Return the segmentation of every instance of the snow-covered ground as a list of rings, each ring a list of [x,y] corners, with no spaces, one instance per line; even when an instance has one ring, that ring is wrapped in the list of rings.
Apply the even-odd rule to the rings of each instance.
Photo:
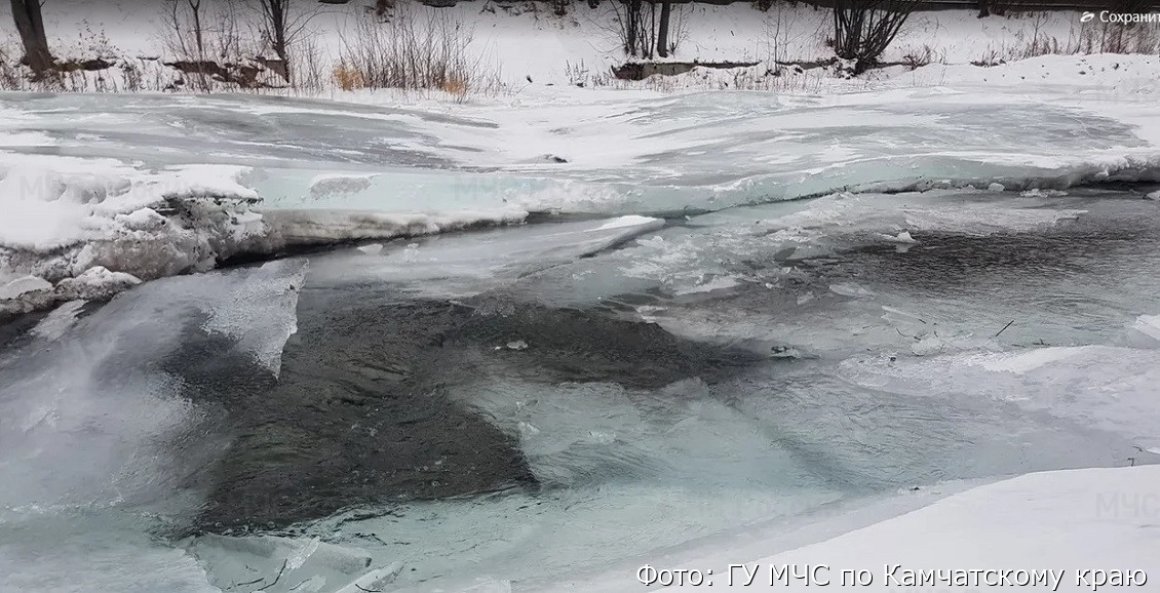
[[[554,15],[550,6],[539,3],[462,2],[451,8],[427,9],[410,7],[404,2],[399,10],[413,10],[424,23],[426,12],[459,26],[460,35],[469,38],[467,62],[501,80],[510,94],[554,84],[619,85],[610,75],[610,69],[625,62],[614,8],[606,2],[594,9],[581,2],[570,6],[566,16]],[[974,62],[990,65],[1044,55],[1100,52],[1100,39],[1115,31],[1115,25],[1081,21],[1080,11],[1011,11],[1008,15],[979,18],[976,10],[916,12],[881,58],[891,63],[967,65]],[[833,35],[830,11],[808,5],[779,2],[764,12],[749,4],[675,4],[671,36],[677,47],[671,57],[661,61],[746,63],[762,62],[760,75],[780,64],[829,62],[833,55],[825,40]],[[61,59],[148,59],[139,65],[147,71],[155,59],[174,59],[169,5],[143,0],[56,0],[43,6],[49,41]],[[358,24],[369,18],[365,1],[320,6],[312,0],[290,3],[295,22],[310,13],[302,38],[314,45],[326,84],[333,85],[330,74],[349,43],[354,43]],[[238,6],[229,9],[227,3],[207,3],[202,13],[211,47],[223,29],[222,21],[234,22],[243,35],[243,54],[270,54],[257,43],[257,11]],[[1155,56],[1160,46],[1156,25],[1143,24],[1138,43],[1129,44],[1129,51]],[[777,90],[815,90],[820,83],[817,75],[795,82],[769,80],[760,86]],[[729,83],[738,73],[731,71],[713,79],[713,85]],[[0,6],[0,19],[9,22],[9,6]],[[679,87],[689,83],[678,80],[653,84]],[[7,31],[9,48],[15,45],[14,31]]]

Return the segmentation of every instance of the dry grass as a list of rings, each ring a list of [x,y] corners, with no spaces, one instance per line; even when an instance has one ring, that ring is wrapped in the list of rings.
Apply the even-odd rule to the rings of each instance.
[[[453,74],[445,79],[442,83],[441,90],[456,97],[465,98],[469,90],[469,81],[464,78],[459,77]]]
[[[333,75],[333,79],[340,89],[344,91],[350,91],[367,87],[367,83],[361,72],[353,67],[344,63],[340,63],[334,67]]]
[[[472,41],[472,30],[446,11],[425,6],[408,4],[396,6],[386,21],[378,22],[368,19],[357,23],[352,30],[344,32],[340,64],[335,73],[335,79],[341,88],[394,88],[408,90],[440,90],[462,99],[475,92],[494,93],[501,88],[498,69],[489,69],[482,60],[468,50]]]

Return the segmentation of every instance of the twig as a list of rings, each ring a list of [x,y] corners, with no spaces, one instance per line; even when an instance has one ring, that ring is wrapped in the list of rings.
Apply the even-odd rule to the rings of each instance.
[[[284,572],[286,568],[288,563],[288,559],[284,559],[283,563],[280,569],[273,582],[263,588],[269,588],[274,586],[280,579]]]
[[[360,590],[369,593],[381,593],[385,590],[368,589],[363,587],[356,583],[353,585]]]
[[[993,337],[993,338],[997,337],[1001,334],[1012,325],[1015,321],[1014,319],[1007,323],[999,332],[997,332]]]
[[[246,586],[258,583],[264,581],[264,576],[263,578],[259,578],[252,581],[242,583],[238,583],[238,584],[230,588],[234,588],[242,586]]]
[[[288,559],[284,559],[283,563],[280,570],[271,583],[265,584],[254,592],[253,593],[267,589],[274,586],[280,579],[284,572],[286,568],[288,563]]]

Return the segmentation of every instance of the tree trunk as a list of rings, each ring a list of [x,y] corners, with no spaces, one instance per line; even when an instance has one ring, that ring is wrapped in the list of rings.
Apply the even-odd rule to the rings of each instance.
[[[662,2],[659,27],[657,35],[657,52],[660,57],[669,57],[669,44],[668,40],[671,11],[671,2]]]
[[[641,0],[629,0],[626,4],[626,13],[627,11],[626,51],[631,55],[637,55],[637,40],[640,29]]]
[[[290,6],[288,0],[261,0],[262,10],[262,15],[265,20],[264,28],[272,49],[282,64],[279,72],[288,83],[291,78],[291,68],[288,49],[290,40],[288,11]],[[383,2],[381,6],[387,7],[390,3]]]
[[[200,61],[205,60],[204,35],[201,20],[200,7],[201,1],[188,0],[191,11],[193,22],[193,28],[195,36],[195,41],[197,48],[197,59]]]
[[[39,0],[11,0],[11,4],[13,15],[25,52],[22,62],[28,66],[38,75],[43,73],[52,68],[54,61],[49,49],[43,22]]]

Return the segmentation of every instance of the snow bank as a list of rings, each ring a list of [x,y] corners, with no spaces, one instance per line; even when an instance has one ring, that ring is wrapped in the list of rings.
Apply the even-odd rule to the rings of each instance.
[[[114,159],[59,157],[6,152],[0,154],[0,191],[4,195],[5,215],[0,221],[0,247],[44,252],[106,237],[110,232],[142,230],[152,222],[164,224],[143,209],[162,206],[167,200],[200,197],[228,200],[250,201],[257,197],[252,190],[238,183],[238,178],[247,172],[249,168],[223,165],[186,165],[149,170]]]
[[[528,212],[500,204],[489,210],[453,208],[443,212],[412,213],[403,205],[391,201],[375,210],[258,210],[259,194],[240,180],[255,173],[251,167],[217,164],[172,165],[151,169],[140,164],[101,158],[53,157],[31,154],[0,153],[0,203],[6,215],[0,218],[0,315],[38,310],[59,301],[105,299],[144,280],[211,269],[227,259],[243,254],[267,256],[297,247],[363,239],[384,239],[522,222]],[[323,196],[366,188],[375,175],[326,174],[316,176],[305,190]]]
[[[56,290],[61,298],[71,300],[105,300],[122,291],[138,284],[142,281],[131,274],[120,272],[112,272],[101,266],[93,266],[75,278],[66,278],[57,285]]]
[[[919,586],[886,579],[885,573],[897,566],[891,577],[901,579],[906,571],[935,570],[951,571],[1053,570],[1061,576],[1059,591],[1093,591],[1092,586],[1077,586],[1076,578],[1085,570],[1145,571],[1151,580],[1160,570],[1160,560],[1155,557],[1153,528],[1158,518],[1154,496],[1160,485],[1160,466],[1114,467],[1032,473],[985,485],[949,484],[907,492],[853,509],[833,509],[792,522],[753,526],[744,531],[650,557],[627,559],[605,574],[573,575],[530,590],[547,593],[582,590],[591,593],[615,593],[656,590],[660,584],[645,585],[636,578],[644,565],[659,570],[699,570],[714,589],[733,590],[983,591],[991,589],[984,584],[957,587],[938,581]],[[771,580],[771,570],[797,569],[800,575],[816,566],[818,581],[807,586],[803,579]],[[857,586],[841,584],[841,570],[868,571],[870,579]],[[997,590],[1052,590],[1050,580],[1046,587],[991,587]],[[700,591],[708,588],[704,583],[698,586],[673,586],[663,590]]]
[[[188,165],[149,170],[111,159],[83,159],[0,153],[0,199],[6,215],[0,220],[0,281],[11,284],[0,295],[0,314],[33,310],[59,300],[106,298],[143,280],[194,270],[209,269],[220,259],[242,250],[263,231],[259,217],[249,212],[249,203],[257,198],[253,191],[239,184],[237,178],[249,169],[214,165]]]
[[[1160,571],[1160,558],[1156,557],[1154,527],[1160,515],[1154,504],[1160,484],[1160,466],[1079,470],[1029,474],[949,497],[917,511],[830,540],[756,561],[762,572],[762,581],[769,586],[769,567],[788,565],[826,565],[833,568],[829,575],[836,583],[842,569],[866,570],[873,574],[874,584],[857,590],[872,591],[899,590],[908,571],[932,570],[1053,571],[1059,578],[1058,591],[1091,591],[1092,571],[1121,571],[1154,578]],[[781,590],[812,590],[799,581]],[[948,588],[948,583],[934,582],[934,586]],[[1085,574],[1089,584],[1076,580]],[[972,588],[986,588],[982,582]],[[888,581],[887,572],[896,577]]]

